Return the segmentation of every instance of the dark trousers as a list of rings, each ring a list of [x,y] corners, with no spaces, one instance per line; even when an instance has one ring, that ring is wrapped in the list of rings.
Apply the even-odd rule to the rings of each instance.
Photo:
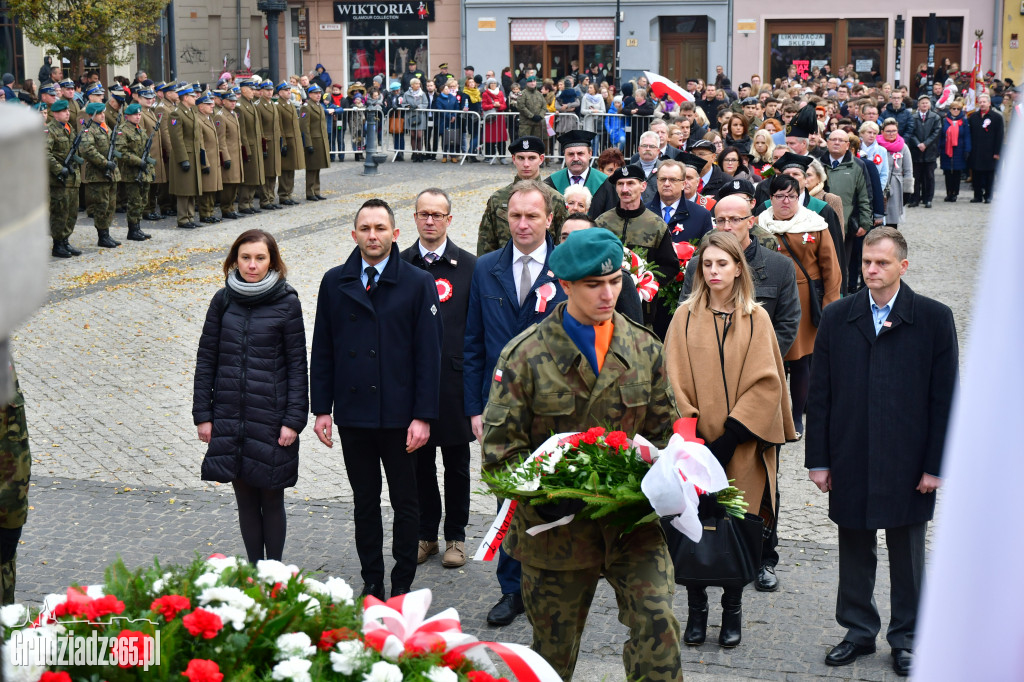
[[[836,621],[848,630],[845,639],[859,645],[873,644],[881,627],[881,622],[873,595],[877,564],[877,531],[844,528],[839,526],[839,583],[836,611]],[[886,544],[889,554],[891,593],[890,598],[891,616],[886,638],[892,648],[913,648],[917,613],[925,564],[925,538],[927,523],[885,529]]]
[[[945,170],[944,174],[946,194],[947,197],[957,197],[959,193],[961,184],[961,171],[957,170]]]
[[[466,541],[465,530],[469,519],[470,497],[470,448],[468,443],[458,445],[442,446],[441,451],[444,470],[444,539],[450,541]],[[434,541],[438,540],[438,528],[441,521],[442,511],[441,497],[436,477],[436,447],[424,447],[417,450],[416,472],[420,514],[419,519],[419,540]]]
[[[845,240],[845,249],[848,259],[848,293],[852,294],[859,290],[863,286],[863,282],[861,266],[862,250],[864,236],[857,237],[848,233]]]
[[[354,504],[356,549],[360,560],[362,577],[365,584],[383,585],[385,570],[383,555],[383,527],[380,504],[382,489],[381,465],[387,478],[390,502],[394,512],[392,555],[396,562],[391,574],[392,588],[410,587],[414,579],[417,563],[418,502],[415,484],[416,457],[406,452],[406,429],[360,429],[338,428],[346,470],[353,492]]]
[[[928,202],[933,201],[935,188],[935,161],[930,162],[915,162],[913,165],[915,188],[913,194],[913,201]]]
[[[973,170],[972,175],[972,181],[974,192],[974,198],[979,199],[991,199],[993,183],[994,181],[995,171],[991,171]]]
[[[499,546],[499,555],[497,563],[496,574],[502,594],[515,594],[521,592],[522,572],[522,563],[505,552],[504,544]],[[498,499],[498,506],[499,510],[504,500]]]

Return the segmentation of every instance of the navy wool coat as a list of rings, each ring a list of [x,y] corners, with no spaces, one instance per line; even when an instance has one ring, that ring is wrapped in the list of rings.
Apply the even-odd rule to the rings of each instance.
[[[831,469],[832,485],[829,500],[829,517],[839,526],[852,529],[894,528],[931,520],[936,494],[923,494],[915,490],[923,474],[940,475],[949,414],[958,377],[958,346],[953,316],[948,306],[914,293],[904,281],[893,307],[880,333],[876,336],[867,288],[825,307],[814,346],[807,410],[805,467]]]
[[[252,486],[269,489],[282,489],[296,484],[298,472],[299,438],[286,448],[278,445],[282,424],[300,433],[307,423],[308,395],[304,323],[297,292],[286,284],[277,297],[261,304],[251,305],[222,289],[215,294],[208,310],[198,350],[194,384],[193,415],[194,423],[212,422],[212,437],[202,467],[202,480],[223,482],[241,481]]]
[[[332,414],[339,428],[406,429],[413,419],[436,421],[439,412],[438,397],[443,329],[436,286],[429,274],[402,260],[397,245],[393,244],[388,262],[378,278],[378,287],[371,296],[361,283],[362,261],[357,247],[344,264],[331,269],[323,277],[319,291],[310,365],[310,388],[311,410],[314,414]]]

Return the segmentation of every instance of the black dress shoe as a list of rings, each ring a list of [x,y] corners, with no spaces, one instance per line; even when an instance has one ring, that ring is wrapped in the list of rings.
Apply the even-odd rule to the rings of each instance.
[[[327,200],[327,197],[317,194],[313,196],[315,196],[316,200],[320,201]]]
[[[928,209],[932,208],[932,202],[930,201],[926,201],[928,202],[924,202],[923,206]]]
[[[920,203],[916,201],[912,201],[906,204],[906,208],[914,208],[919,207]]]
[[[991,203],[991,199],[989,198],[985,198],[983,201],[983,203],[987,204]]]
[[[702,608],[696,608],[690,607],[688,610],[688,616],[683,637],[684,643],[691,646],[699,646],[705,642],[708,616],[708,607],[706,603]]]
[[[979,197],[972,197],[974,198],[970,199],[970,203],[982,203],[983,199]]]
[[[249,208],[240,208],[238,212],[245,215],[250,215],[254,214],[254,213],[253,209]]]
[[[148,213],[142,216],[145,220],[153,221],[157,221],[162,219],[162,217],[159,213],[151,212],[153,213]]]
[[[169,208],[162,211],[162,215],[166,217],[173,217],[177,215],[177,211],[173,208]]]
[[[868,645],[860,645],[844,640],[832,648],[825,658],[826,665],[833,666],[842,666],[850,664],[857,660],[861,656],[875,653],[876,649],[874,644]]]
[[[384,586],[382,584],[369,583],[365,584],[359,597],[374,596],[382,601],[386,601]]]
[[[411,586],[393,586],[391,596],[393,598],[401,595],[408,594],[411,590]]]
[[[755,587],[757,591],[764,592],[773,592],[778,590],[778,580],[775,574],[775,567],[769,564],[765,564],[760,567],[758,575],[755,582]],[[801,431],[798,435],[802,435]]]
[[[185,229],[194,229],[199,226],[197,226],[194,222],[185,222],[187,223],[182,223],[177,225],[178,228]]]
[[[289,198],[289,199],[283,201],[280,203],[288,206],[292,206],[299,205],[299,202]]]
[[[211,217],[204,217],[199,219],[202,223],[211,224],[212,224],[218,221],[215,218]]]
[[[232,211],[227,212],[222,212],[222,219],[228,219],[233,220],[241,218],[241,215]]]
[[[909,675],[911,669],[913,657],[911,649],[899,648],[892,648],[892,654],[893,662],[892,666],[894,671],[898,676],[905,677]]]
[[[496,626],[505,626],[511,624],[517,616],[525,611],[521,593],[513,593],[511,594],[503,594],[501,598],[497,603],[489,612],[487,616],[487,621],[489,625]]]

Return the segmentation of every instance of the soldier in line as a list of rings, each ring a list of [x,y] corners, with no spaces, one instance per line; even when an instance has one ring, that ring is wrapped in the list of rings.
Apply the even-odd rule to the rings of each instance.
[[[176,91],[180,99],[180,104],[170,115],[169,120],[171,153],[169,192],[177,197],[177,227],[185,229],[192,229],[198,226],[194,221],[195,201],[203,193],[200,178],[200,163],[202,147],[202,134],[200,130],[195,107],[196,95],[191,86],[186,84]]]
[[[51,255],[60,258],[68,258],[74,255],[80,255],[81,251],[70,246],[69,239],[77,219],[77,209],[80,181],[80,163],[74,159],[65,167],[64,163],[72,147],[76,133],[69,122],[71,113],[67,100],[59,100],[53,104],[50,111],[51,116],[46,128],[49,175],[50,209],[50,228],[53,245]]]
[[[283,207],[274,203],[277,184],[277,177],[280,173],[282,161],[282,153],[280,108],[276,106],[272,98],[274,91],[274,83],[268,79],[263,82],[260,89],[260,97],[257,109],[260,114],[263,131],[262,148],[265,154],[265,182],[259,191],[260,195],[260,208],[266,210],[276,210]]]
[[[40,88],[39,93],[39,101],[32,106],[33,109],[42,113],[44,117],[44,121],[48,121],[49,117],[48,113],[50,108],[58,99],[58,89],[56,85],[51,83]]]
[[[31,469],[31,459],[23,395],[20,389],[12,359],[6,357],[0,361],[7,362],[14,382],[15,395],[13,401],[0,407],[0,606],[15,603],[17,549],[27,516],[29,484]]]
[[[107,129],[115,131],[123,119],[123,114],[129,94],[123,87],[116,82],[108,88],[109,94],[104,112]],[[116,212],[123,214],[126,210],[126,195],[123,180],[119,180],[116,189]]]
[[[511,340],[501,353],[483,416],[483,467],[493,469],[528,456],[553,433],[580,432],[597,425],[642,435],[663,448],[679,415],[665,369],[661,343],[642,327],[614,311],[623,278],[621,241],[604,229],[574,231],[551,253],[549,264],[569,298],[556,306],[550,315]],[[508,551],[522,562],[522,590],[526,613],[533,627],[533,649],[542,655],[566,681],[572,678],[589,607],[602,575],[616,592],[620,619],[631,631],[622,653],[626,679],[681,681],[680,626],[673,612],[674,566],[659,522],[649,522],[622,536],[622,527],[607,519],[573,519],[568,523],[531,536],[527,529],[579,512],[583,503],[572,501],[537,506],[522,504],[516,510],[506,542]],[[623,385],[632,389],[627,397]]]
[[[223,189],[221,159],[226,153],[225,139],[218,134],[218,129],[212,119],[214,107],[212,96],[208,91],[196,100],[198,112],[197,117],[202,134],[203,148],[200,154],[202,181],[202,194],[199,200],[200,221],[211,225],[222,221],[213,214],[220,194]]]
[[[299,113],[300,119],[308,119],[307,128],[309,132],[306,142],[305,151],[307,156],[306,161],[306,199],[310,201],[326,200],[320,193],[320,169],[330,168],[329,151],[329,140],[326,123],[326,113],[320,102],[323,93],[320,87],[316,85],[311,85],[307,92],[308,100],[303,106]]]
[[[521,180],[540,180],[540,171],[544,161],[544,143],[539,137],[525,136],[517,139],[508,147],[516,170],[516,175],[510,184],[498,190],[489,198],[479,226],[477,255],[480,256],[503,247],[510,240],[510,231],[508,221],[508,201],[513,191],[514,185]],[[563,196],[549,185],[541,183],[545,192],[551,197],[554,205],[554,218],[550,228],[552,236],[557,240],[562,224],[568,215]]]
[[[82,166],[82,182],[85,187],[85,196],[88,209],[94,221],[98,236],[98,247],[113,248],[120,246],[119,242],[110,237],[109,231],[114,213],[116,193],[116,184],[120,179],[117,162],[109,158],[109,149],[112,144],[111,133],[105,122],[104,105],[100,103],[89,103],[86,108],[86,113],[91,119],[91,123],[83,134],[80,144],[80,154],[85,161]]]
[[[149,184],[154,177],[153,168],[156,162],[151,156],[143,157],[148,136],[140,125],[142,110],[138,103],[133,103],[124,108],[124,119],[117,129],[115,137],[115,148],[120,154],[118,164],[121,177],[125,186],[128,228],[127,240],[144,241],[152,237],[141,230],[140,223],[149,195]]]
[[[243,177],[237,194],[239,210],[243,214],[261,213],[260,209],[252,205],[256,193],[265,183],[265,155],[262,151],[262,140],[263,134],[261,118],[256,108],[252,81],[244,79],[239,82],[241,97],[238,101],[237,111],[242,142]]]
[[[147,141],[152,134],[152,143],[149,155],[156,161],[153,167],[153,178],[149,186],[148,196],[143,197],[145,202],[143,219],[154,221],[161,219],[158,201],[159,192],[158,188],[159,184],[167,185],[167,173],[163,147],[163,124],[159,131],[154,132],[162,116],[162,109],[158,107],[155,91],[148,89],[142,89],[139,93],[139,102],[142,112],[141,124]]]
[[[105,91],[98,81],[85,91],[87,103],[104,103]],[[85,195],[86,191],[86,186],[84,182],[80,185],[79,198],[79,210],[86,210],[88,216],[92,218],[91,211],[88,206]],[[79,111],[79,123],[78,125],[79,131],[92,121],[84,108]]]
[[[172,169],[170,165],[170,120],[169,115],[175,108],[179,102],[174,83],[162,83],[156,93],[160,96],[156,105],[156,112],[159,118],[163,121],[160,127],[160,143],[162,155],[162,163],[158,165],[156,182],[156,204],[162,217],[172,217],[177,215],[175,198],[169,192],[169,181]],[[159,170],[163,167],[163,173]]]
[[[222,98],[222,108],[214,114],[213,121],[219,139],[223,141],[221,163],[223,188],[219,196],[222,219],[237,219],[242,217],[235,209],[235,203],[242,178],[242,145],[238,118],[235,110],[238,98],[234,92],[228,90]]]
[[[68,110],[70,111],[69,122],[75,135],[80,131],[80,108],[74,96],[75,83],[71,78],[66,78],[59,82],[61,98],[68,103]]]
[[[305,155],[303,149],[309,136],[308,125],[309,121],[308,117],[300,119],[297,107],[291,101],[293,93],[288,82],[284,81],[277,88],[278,99],[277,103],[280,113],[282,136],[281,170],[278,185],[278,196],[279,204],[285,206],[299,205],[293,198],[295,170],[305,170]]]
[[[517,102],[519,126],[518,133],[520,137],[532,136],[541,139],[544,135],[544,127],[543,118],[548,113],[546,102],[543,95],[537,90],[538,85],[536,76],[532,75],[526,78],[526,86]]]

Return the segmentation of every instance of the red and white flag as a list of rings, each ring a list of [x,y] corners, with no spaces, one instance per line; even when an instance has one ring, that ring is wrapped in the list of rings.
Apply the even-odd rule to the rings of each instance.
[[[656,99],[660,99],[667,95],[679,105],[684,101],[695,102],[694,96],[674,82],[658,74],[652,72],[644,71],[644,74],[650,83],[650,89]]]
[[[244,64],[247,69],[251,69],[251,60],[250,43],[247,37],[247,42],[245,54],[243,61]]]

